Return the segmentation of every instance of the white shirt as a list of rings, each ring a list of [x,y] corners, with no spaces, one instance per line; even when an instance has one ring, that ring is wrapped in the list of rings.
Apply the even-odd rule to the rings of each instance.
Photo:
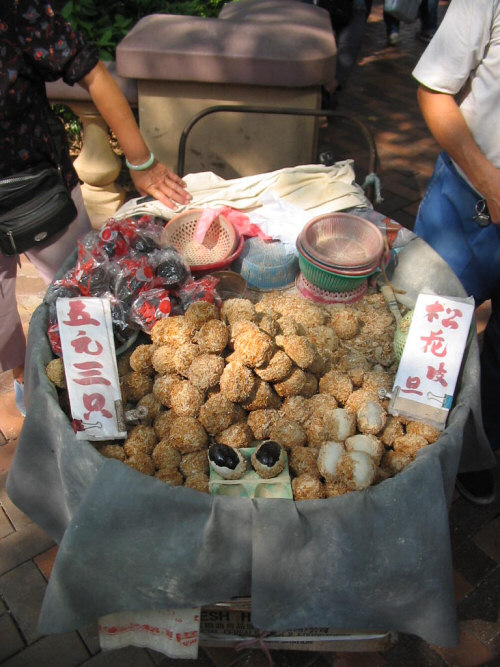
[[[495,167],[500,168],[500,0],[452,0],[441,24],[413,71],[413,75],[418,82],[432,90],[454,95],[466,122],[479,148]]]

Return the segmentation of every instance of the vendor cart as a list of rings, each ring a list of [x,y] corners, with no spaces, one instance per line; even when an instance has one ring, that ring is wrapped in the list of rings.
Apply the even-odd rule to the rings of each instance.
[[[353,492],[335,498],[297,502],[288,499],[244,498],[209,496],[189,488],[168,486],[114,460],[104,459],[90,443],[76,439],[74,430],[60,407],[56,391],[43,370],[53,356],[46,336],[48,309],[45,303],[33,314],[28,337],[26,396],[28,410],[6,488],[13,502],[60,544],[45,597],[39,623],[42,633],[64,633],[115,613],[204,608],[201,641],[207,645],[226,646],[253,637],[273,648],[296,648],[316,650],[380,650],[388,645],[396,632],[411,633],[440,646],[456,645],[458,639],[447,515],[457,472],[491,466],[491,454],[481,424],[478,383],[478,344],[475,334],[467,347],[459,385],[446,428],[437,442],[421,451],[414,462],[399,474],[361,492]],[[413,236],[394,256],[386,271],[393,286],[404,292],[409,308],[423,289],[450,296],[466,296],[458,280],[441,258],[423,241]],[[340,206],[354,194],[341,189]],[[372,206],[366,199],[365,208],[369,214]],[[76,260],[72,257],[63,272]]]

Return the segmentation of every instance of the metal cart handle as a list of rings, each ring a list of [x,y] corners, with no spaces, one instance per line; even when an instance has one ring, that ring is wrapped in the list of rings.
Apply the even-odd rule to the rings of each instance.
[[[360,130],[368,146],[369,154],[369,173],[376,174],[379,165],[377,149],[373,135],[366,125],[355,117],[346,115],[336,111],[326,110],[309,110],[298,108],[253,106],[241,105],[217,105],[206,108],[191,118],[185,126],[180,137],[178,148],[177,175],[184,177],[186,144],[189,133],[200,120],[211,114],[220,112],[257,113],[264,114],[304,116],[334,118],[339,118],[352,124]],[[373,194],[367,196],[373,202]]]

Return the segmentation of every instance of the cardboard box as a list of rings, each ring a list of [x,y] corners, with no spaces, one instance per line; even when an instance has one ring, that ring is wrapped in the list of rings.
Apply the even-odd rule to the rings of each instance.
[[[229,607],[224,604],[202,608],[200,627],[200,645],[211,647],[234,647],[241,643],[255,641],[246,648],[258,648],[264,645],[271,650],[331,651],[385,651],[395,642],[396,637],[395,633],[387,632],[337,631],[332,628],[312,628],[266,633],[254,627],[251,623],[251,612],[245,602],[240,604],[240,608]]]

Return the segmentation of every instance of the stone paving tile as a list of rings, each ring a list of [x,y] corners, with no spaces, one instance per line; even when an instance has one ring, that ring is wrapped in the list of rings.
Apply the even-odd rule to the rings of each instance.
[[[43,530],[34,523],[30,523],[21,529],[3,538],[0,542],[0,575],[3,575],[22,563],[26,562],[53,546],[54,542]]]
[[[80,639],[76,633],[70,633],[65,635],[51,636],[44,637],[27,648],[18,653],[11,658],[2,663],[2,667],[77,667],[78,665],[87,664],[86,659],[88,655]],[[138,667],[142,663],[137,663]]]
[[[0,402],[0,429],[1,431],[7,439],[14,439],[18,437],[22,427],[24,419],[17,409],[15,403],[14,393],[12,389],[12,379],[9,393],[3,393]]]
[[[15,506],[7,495],[5,486],[7,477],[7,473],[0,473],[0,505],[8,516],[9,520],[16,530],[19,530],[32,523],[31,519],[24,514],[20,509]]]
[[[0,593],[14,617],[23,636],[29,645],[41,637],[37,629],[38,618],[40,609],[46,588],[46,582],[39,570],[30,560],[0,577]]]
[[[446,663],[455,667],[472,667],[477,665],[494,667],[496,656],[474,636],[470,634],[463,627],[460,632],[460,644],[457,648],[445,649],[436,648],[436,652],[442,656]]]
[[[35,557],[33,561],[37,566],[47,581],[50,576],[58,550],[58,546],[54,544],[54,546]]]
[[[14,532],[14,528],[3,508],[0,507],[0,539]]]
[[[102,652],[86,661],[80,664],[86,667],[151,667],[154,663],[148,651],[144,649],[133,647],[127,647],[127,648],[111,651]],[[186,667],[192,663],[185,661]]]
[[[486,525],[479,531],[475,534],[474,539],[475,544],[491,558],[498,563],[500,562],[500,515]]]
[[[14,621],[9,613],[2,613],[0,616],[0,661],[4,661],[20,651],[24,648],[25,644]]]

